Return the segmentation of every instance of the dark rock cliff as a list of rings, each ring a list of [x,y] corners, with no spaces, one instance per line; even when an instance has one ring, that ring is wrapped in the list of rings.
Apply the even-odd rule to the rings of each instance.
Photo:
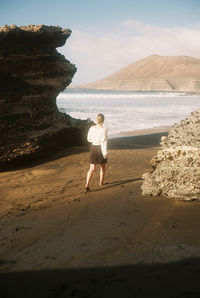
[[[71,30],[53,26],[35,25],[16,27],[15,25],[9,26],[6,25],[0,29],[0,137],[0,169],[12,168],[21,163],[39,159],[52,154],[72,145],[80,145],[84,143],[86,131],[89,124],[87,121],[76,120],[58,111],[56,104],[56,97],[70,82],[77,68],[56,51],[56,48],[64,45],[66,40],[71,35]]]

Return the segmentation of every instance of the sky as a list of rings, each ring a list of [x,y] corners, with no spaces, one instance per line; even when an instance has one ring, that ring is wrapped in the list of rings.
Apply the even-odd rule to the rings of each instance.
[[[176,55],[192,56],[200,59],[200,0],[53,0],[36,0],[32,1],[22,0],[0,0],[0,26],[14,24],[18,26],[33,24],[36,25],[41,24],[58,26],[71,29],[72,33],[65,45],[57,50],[64,55],[72,63],[76,65],[77,71],[73,79],[72,84],[77,85],[96,81],[105,77],[128,65],[137,61],[145,57],[153,54],[169,56]]]

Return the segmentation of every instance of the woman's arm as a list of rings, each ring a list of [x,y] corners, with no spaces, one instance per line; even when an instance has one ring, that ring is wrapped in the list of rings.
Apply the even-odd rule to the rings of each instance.
[[[107,129],[105,129],[105,132],[101,141],[101,147],[102,153],[104,158],[107,158],[107,137],[108,139],[107,133]]]
[[[90,127],[89,131],[88,132],[87,138],[88,142],[92,143],[93,139],[93,127]]]

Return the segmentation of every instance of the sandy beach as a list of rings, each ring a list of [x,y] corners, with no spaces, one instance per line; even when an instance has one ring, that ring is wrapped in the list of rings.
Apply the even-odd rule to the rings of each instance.
[[[92,181],[91,192],[85,193],[84,187],[86,175],[89,165],[89,147],[73,147],[62,152],[51,160],[28,168],[0,173],[0,297],[126,297],[160,297],[193,298],[200,297],[200,287],[199,283],[200,273],[200,226],[199,222],[200,210],[200,202],[189,202],[157,197],[141,197],[142,174],[151,170],[150,161],[159,149],[159,143],[161,136],[167,134],[167,130],[156,130],[133,135],[127,134],[124,137],[109,139],[109,159],[106,176],[106,184],[100,188],[98,167]]]

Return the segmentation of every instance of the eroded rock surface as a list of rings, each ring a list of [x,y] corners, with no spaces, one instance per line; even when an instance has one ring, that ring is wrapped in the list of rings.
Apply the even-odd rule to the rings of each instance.
[[[200,200],[200,110],[197,110],[190,115],[190,117],[173,126],[170,131],[167,137],[162,137],[161,142],[161,148],[156,157],[152,159],[151,164],[153,169],[151,173],[143,174],[144,181],[142,188],[142,194],[144,195],[163,196],[187,200],[197,199]]]
[[[9,26],[6,25],[0,28],[0,126],[0,163],[1,169],[9,167],[23,161],[37,159],[59,151],[71,145],[83,144],[83,140],[84,130],[88,125],[87,121],[76,120],[58,111],[56,104],[56,97],[70,82],[77,68],[62,56],[55,49],[64,45],[66,40],[71,35],[71,30],[53,26],[35,25],[16,27],[15,25]]]

